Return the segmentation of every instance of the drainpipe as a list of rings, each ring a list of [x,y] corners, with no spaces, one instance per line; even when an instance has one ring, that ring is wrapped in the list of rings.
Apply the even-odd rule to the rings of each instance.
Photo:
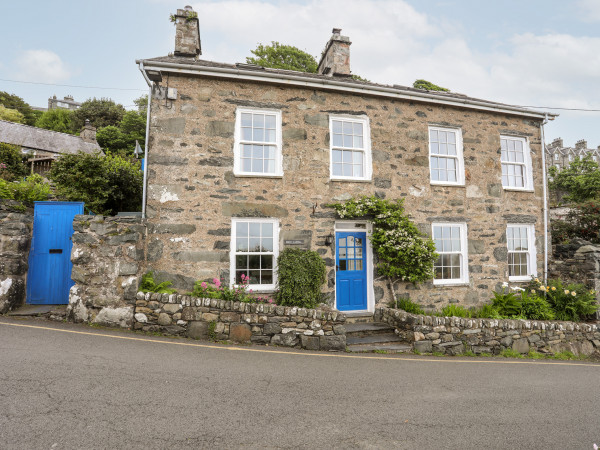
[[[542,166],[543,174],[543,193],[544,235],[544,268],[543,279],[544,285],[547,285],[548,267],[548,211],[547,188],[547,179],[545,151],[545,142],[544,125],[548,123],[548,116],[547,113],[540,127],[541,131]]]
[[[139,68],[145,79],[149,87],[148,101],[147,106],[147,119],[145,139],[144,158],[143,186],[142,203],[142,219],[146,218],[147,187],[148,157],[149,132],[150,124],[150,114],[152,94],[152,83],[145,72],[143,62],[139,62]]]

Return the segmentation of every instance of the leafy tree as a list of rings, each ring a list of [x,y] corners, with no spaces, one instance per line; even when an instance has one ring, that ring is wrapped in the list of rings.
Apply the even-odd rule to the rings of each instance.
[[[125,113],[125,108],[120,104],[115,103],[113,100],[107,98],[95,99],[97,98],[89,99],[82,103],[81,107],[74,111],[73,121],[74,131],[78,132],[85,124],[85,120],[89,119],[92,126],[99,128],[110,126],[118,126]]]
[[[37,117],[36,111],[32,109],[30,105],[24,101],[21,97],[2,91],[0,91],[0,104],[9,109],[14,109],[21,113],[24,117],[24,123],[28,125],[35,125]]]
[[[319,65],[313,56],[293,46],[281,44],[272,40],[271,45],[258,44],[257,48],[251,52],[255,57],[247,57],[246,62],[250,64],[254,64],[266,67],[280,69],[292,70],[311,73],[316,73]]]
[[[552,179],[549,184],[550,189],[566,192],[565,199],[577,203],[592,199],[597,198],[600,192],[600,172],[598,164],[592,160],[590,154],[583,159],[577,158],[566,168],[559,172],[556,167],[552,166],[549,170],[549,174]]]
[[[141,210],[142,176],[139,162],[116,155],[109,155],[105,157],[81,153],[61,155],[53,164],[49,176],[54,182],[59,195],[70,201],[83,201],[89,209],[99,214],[108,214],[113,215],[120,211],[137,211]]]
[[[148,101],[148,97],[147,95],[143,95],[138,98],[133,100],[134,104],[137,106],[138,110],[139,113],[142,114],[146,115],[147,111]]]
[[[19,146],[3,143],[0,142],[0,177],[9,181],[22,178],[28,174],[28,168],[24,161],[26,157],[23,155]]]
[[[73,111],[62,109],[52,109],[47,111],[46,111],[39,117],[35,123],[36,127],[64,133],[74,134],[73,115],[74,115]]]
[[[17,110],[13,109],[7,108],[0,104],[0,120],[3,120],[22,124],[25,123],[25,118],[23,114]]]
[[[417,89],[427,90],[432,91],[438,91],[449,92],[449,89],[436,85],[426,80],[421,79],[417,79],[413,84],[413,87]]]
[[[124,156],[128,154],[132,155],[135,148],[135,142],[137,139],[142,147],[144,145],[145,139],[146,116],[136,111],[127,111],[118,126],[109,126],[99,129],[96,136],[98,143],[106,153],[117,153]]]

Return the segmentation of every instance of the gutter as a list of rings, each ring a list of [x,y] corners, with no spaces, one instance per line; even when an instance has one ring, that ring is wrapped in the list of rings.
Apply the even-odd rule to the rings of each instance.
[[[148,158],[149,133],[150,127],[150,113],[152,97],[152,82],[148,77],[145,70],[143,60],[137,64],[139,64],[139,68],[147,83],[149,87],[148,99],[147,108],[147,119],[145,140],[144,155],[143,189],[142,198],[142,219],[146,218],[147,189]]]
[[[201,66],[157,61],[136,60],[143,72],[144,62],[148,64],[147,68],[156,70],[167,69],[172,72],[176,73],[263,82],[346,92],[357,94],[376,96],[421,102],[426,102],[445,105],[465,107],[471,109],[497,112],[545,120],[548,116],[555,117],[559,115],[529,110],[508,105],[498,105],[477,100],[454,98],[443,99],[436,95],[425,92],[418,92],[404,93],[392,87],[378,86],[363,86],[338,80],[312,79],[298,75],[251,71],[229,68]]]

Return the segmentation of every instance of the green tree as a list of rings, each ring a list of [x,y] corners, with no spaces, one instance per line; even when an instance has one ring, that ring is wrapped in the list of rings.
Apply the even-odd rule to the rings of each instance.
[[[426,80],[421,79],[417,79],[413,84],[413,88],[431,91],[438,91],[449,92],[449,89],[436,85]]]
[[[74,113],[72,111],[64,109],[50,109],[52,110],[45,111],[38,119],[35,123],[36,127],[64,133],[74,134],[73,117]]]
[[[250,64],[254,64],[270,68],[292,70],[311,73],[316,73],[319,65],[313,56],[293,46],[280,44],[279,42],[272,41],[270,45],[259,44],[255,50],[250,50],[254,57],[247,57],[246,62]]]
[[[143,95],[138,98],[133,100],[134,104],[137,106],[138,110],[139,113],[142,114],[146,115],[147,111],[148,101],[148,97],[147,95]]]
[[[3,120],[22,124],[25,123],[25,118],[23,114],[17,110],[13,109],[7,108],[0,104],[0,120]]]
[[[71,201],[84,201],[87,207],[95,213],[113,215],[120,211],[141,211],[142,175],[139,162],[116,155],[99,156],[81,153],[75,154],[69,154],[61,155],[53,164],[48,177],[54,181],[59,196]]]
[[[572,202],[579,203],[591,199],[598,198],[600,191],[600,172],[598,164],[592,160],[590,154],[583,159],[577,158],[566,168],[559,172],[554,166],[550,167],[549,174],[551,178],[549,185],[550,189],[566,192],[565,199]]]
[[[3,143],[0,142],[0,177],[9,181],[22,178],[28,174],[28,169],[25,163],[26,156],[22,154],[21,150],[19,146]]]
[[[73,121],[74,131],[78,133],[85,124],[85,120],[89,119],[92,126],[99,128],[110,126],[118,126],[126,112],[124,107],[120,104],[115,103],[113,100],[107,98],[95,99],[97,98],[89,99],[82,103],[81,107],[74,111]]]
[[[135,142],[137,139],[142,147],[144,145],[145,139],[146,115],[136,111],[127,111],[118,126],[109,126],[99,129],[96,136],[99,144],[106,153],[117,153],[123,156],[128,155],[132,155],[135,148]]]
[[[24,123],[28,125],[35,125],[37,117],[36,111],[32,109],[30,105],[27,103],[19,96],[2,91],[0,91],[0,104],[9,109],[14,109],[21,113],[24,117]]]

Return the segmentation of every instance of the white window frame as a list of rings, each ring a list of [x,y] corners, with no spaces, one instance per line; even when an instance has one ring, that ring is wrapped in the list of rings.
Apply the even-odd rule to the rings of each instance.
[[[234,164],[233,171],[235,176],[254,177],[283,177],[282,140],[282,115],[280,110],[251,108],[237,108],[236,112],[234,138]],[[253,114],[258,113],[275,115],[276,123],[276,139],[275,143],[270,142],[244,141],[241,139],[242,135],[241,116],[242,113],[248,113]],[[273,145],[276,147],[275,168],[275,173],[253,172],[247,172],[242,170],[241,157],[241,144]]]
[[[524,187],[509,186],[505,186],[502,177],[502,173],[500,174],[501,178],[501,182],[504,190],[511,191],[533,191],[533,178],[532,171],[533,173],[532,164],[531,153],[528,140],[527,138],[523,137],[507,135],[500,135],[500,140],[504,139],[517,141],[521,141],[523,145],[524,159],[523,163],[503,161],[501,155],[501,168],[503,164],[518,165],[522,165],[524,169]]]
[[[238,254],[273,254],[273,284],[249,284],[248,288],[255,292],[273,292],[276,290],[277,278],[277,259],[279,255],[279,233],[280,223],[278,219],[266,218],[232,218],[230,249],[230,286],[236,286],[236,263],[235,259]],[[242,222],[255,223],[269,223],[273,225],[273,252],[236,252],[236,239],[237,225]]]
[[[352,115],[329,115],[329,122],[330,147],[329,156],[330,179],[344,181],[371,181],[372,177],[372,164],[371,143],[370,124],[369,117],[365,115],[356,116]],[[363,126],[363,149],[340,147],[334,147],[333,142],[333,121],[338,120],[355,123],[361,123]],[[333,174],[333,150],[340,150],[363,151],[363,177],[345,176]]]
[[[554,156],[555,161],[556,160],[559,160],[559,155],[557,152]]]
[[[437,222],[432,223],[431,232],[432,240],[434,235],[434,227],[445,226],[459,226],[461,235],[460,240],[460,252],[450,252],[440,253],[436,251],[439,254],[461,254],[461,277],[458,279],[436,279],[434,274],[433,285],[460,285],[469,283],[468,262],[468,245],[467,224],[465,223]]]
[[[430,125],[428,129],[429,166],[430,185],[455,186],[465,186],[465,175],[463,151],[463,147],[462,128],[454,128],[442,127]],[[432,173],[431,160],[432,156],[452,158],[456,159],[456,182],[435,180],[432,179]],[[436,131],[451,132],[455,133],[456,139],[456,156],[449,155],[433,154],[431,147],[431,131]]]
[[[507,224],[507,273],[510,273],[508,265],[509,263],[509,253],[525,253],[529,255],[527,268],[528,272],[525,276],[509,276],[509,281],[526,281],[524,282],[530,281],[532,276],[537,276],[537,262],[536,257],[535,234],[535,226],[532,224],[511,224]],[[528,248],[528,252],[510,252],[508,245],[508,229],[512,227],[514,228],[519,227],[523,227],[527,229]]]

